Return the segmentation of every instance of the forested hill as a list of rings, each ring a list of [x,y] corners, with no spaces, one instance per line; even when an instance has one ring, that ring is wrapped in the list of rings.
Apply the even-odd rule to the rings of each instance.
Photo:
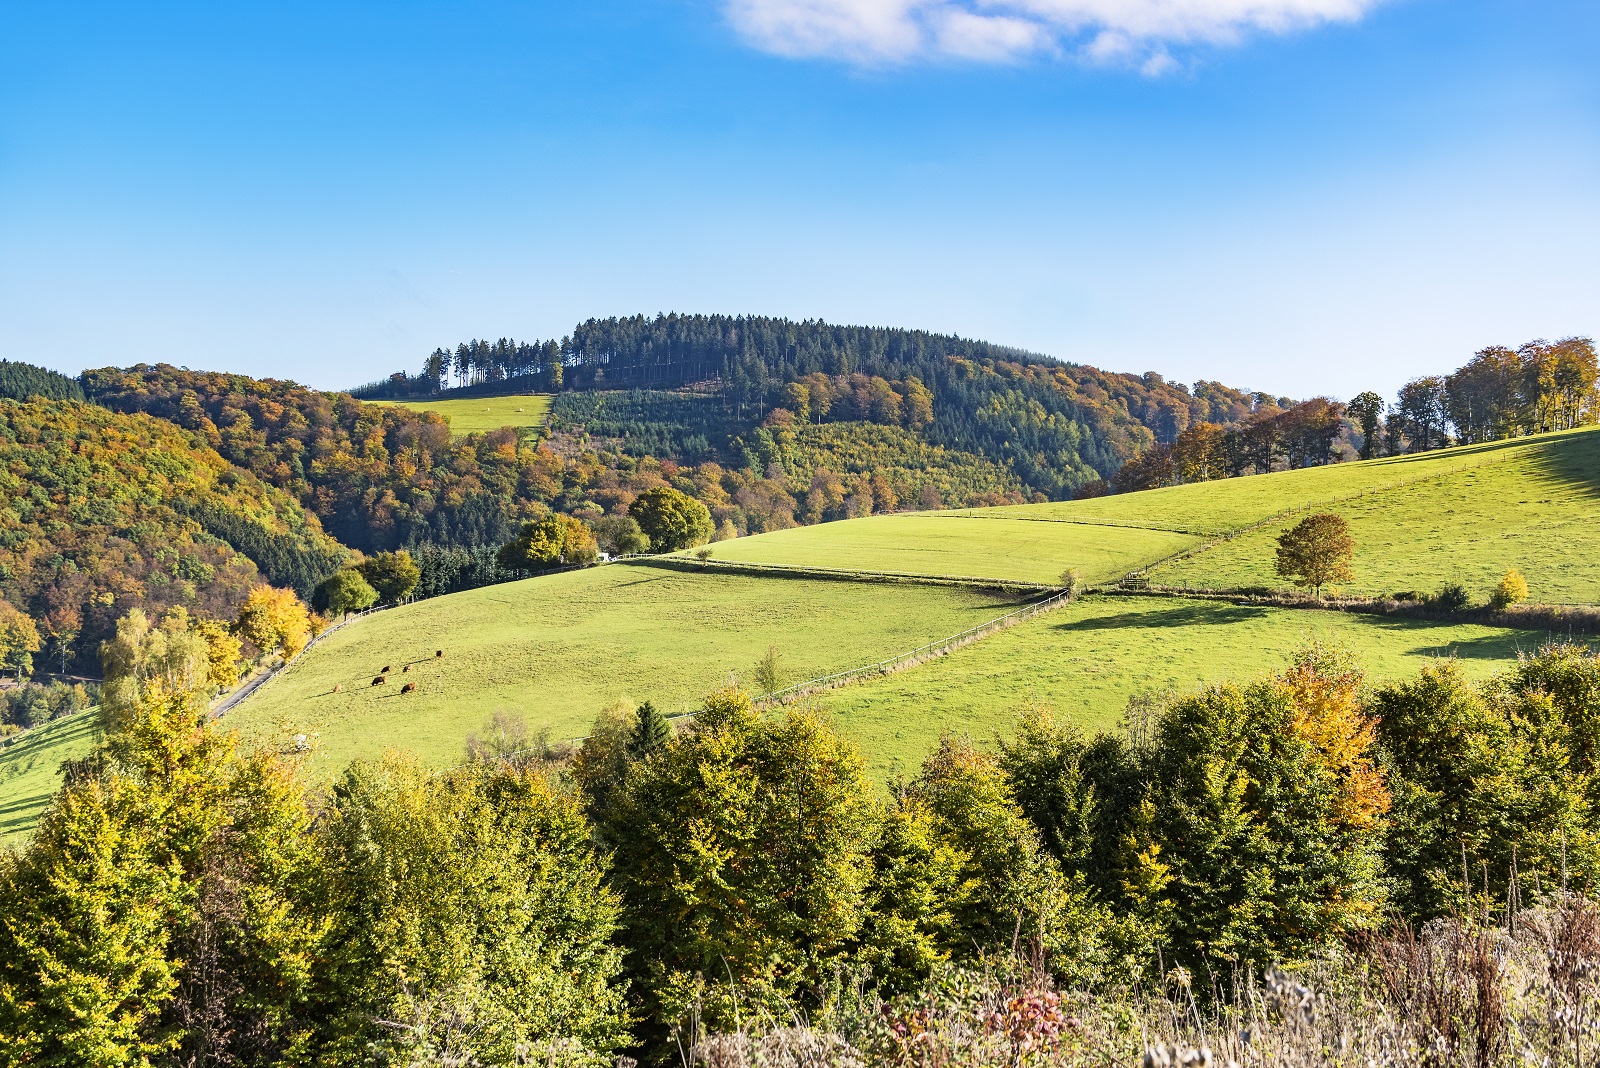
[[[489,392],[496,383],[550,389],[674,389],[691,385],[714,390],[730,417],[754,424],[774,407],[809,408],[810,421],[819,421],[841,402],[863,421],[871,416],[853,409],[874,404],[873,388],[894,390],[878,403],[903,404],[911,391],[928,391],[932,418],[919,432],[932,444],[989,457],[1010,466],[1028,488],[1051,497],[1067,496],[1084,484],[1111,476],[1123,463],[1157,441],[1170,442],[1192,424],[1237,422],[1255,408],[1253,395],[1209,381],[1190,388],[1157,375],[1112,373],[994,344],[916,330],[847,326],[772,318],[671,314],[586,321],[560,342],[474,342],[429,356],[419,374],[376,385],[369,393],[437,392],[452,384]]]
[[[172,423],[140,415],[122,415],[94,405],[61,401],[0,399],[0,598],[28,613],[37,623],[50,665],[95,669],[98,644],[129,609],[139,607],[155,614],[175,604],[201,615],[229,618],[254,584],[265,581],[307,592],[350,557],[292,498],[241,471]]]

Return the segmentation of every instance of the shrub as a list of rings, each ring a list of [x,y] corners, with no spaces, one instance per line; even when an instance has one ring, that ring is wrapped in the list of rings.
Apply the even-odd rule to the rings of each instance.
[[[1430,600],[1432,606],[1442,611],[1451,612],[1457,612],[1465,610],[1471,606],[1471,595],[1464,586],[1459,583],[1446,583]]]
[[[1529,596],[1529,589],[1526,580],[1515,568],[1506,571],[1500,583],[1495,587],[1490,596],[1490,605],[1496,609],[1501,609],[1525,602]]]
[[[607,797],[600,830],[615,854],[611,880],[622,896],[630,966],[638,990],[657,1019],[669,1024],[698,1000],[707,1019],[733,1023],[740,996],[782,1011],[782,998],[806,998],[848,953],[866,917],[872,853],[880,821],[878,805],[859,752],[814,712],[792,710],[779,717],[761,719],[741,691],[714,693],[691,728],[673,735],[647,759],[633,762],[617,782],[615,764],[626,759],[630,716],[617,714],[607,744],[587,745],[580,757],[587,781],[604,784]]]
[[[413,760],[397,757],[352,767],[336,786],[321,834],[330,923],[326,969],[319,984],[322,1063],[365,1063],[369,1044],[396,1038],[379,1020],[415,1021],[416,999],[462,994],[475,1059],[494,1064],[514,1064],[518,1047],[567,1037],[592,1050],[608,1050],[624,1040],[627,1016],[616,981],[621,953],[610,944],[617,917],[617,900],[601,886],[602,867],[579,804],[536,773],[497,762],[473,762],[446,774],[433,774]]]

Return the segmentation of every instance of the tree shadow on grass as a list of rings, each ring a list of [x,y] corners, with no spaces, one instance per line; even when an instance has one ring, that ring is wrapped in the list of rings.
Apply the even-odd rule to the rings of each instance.
[[[1534,458],[1534,467],[1540,473],[1591,499],[1600,499],[1600,431],[1590,430],[1571,434],[1551,441]]]
[[[1259,606],[1245,606],[1222,603],[1191,603],[1148,610],[1093,616],[1054,625],[1056,630],[1074,632],[1127,629],[1142,629],[1193,626],[1222,626],[1246,623],[1264,618],[1270,614],[1271,609]]]

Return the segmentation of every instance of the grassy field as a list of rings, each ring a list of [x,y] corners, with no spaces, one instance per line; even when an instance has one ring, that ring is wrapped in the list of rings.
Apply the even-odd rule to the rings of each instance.
[[[1470,464],[1497,463],[1522,455],[1541,452],[1596,431],[1580,431],[1573,434],[1551,435],[1449,449],[1435,452],[1206,482],[1080,501],[1002,507],[951,513],[1090,522],[1105,522],[1217,534],[1256,522],[1287,508],[1370,491],[1397,482],[1440,475]]]
[[[985,592],[960,589],[681,573],[640,566],[614,565],[495,586],[417,603],[374,615],[336,633],[230,713],[225,721],[250,738],[279,742],[292,733],[316,731],[320,738],[312,773],[326,778],[355,757],[373,757],[392,747],[413,750],[437,765],[460,760],[465,740],[499,709],[517,713],[532,727],[548,726],[558,739],[585,734],[598,710],[617,699],[650,700],[669,713],[687,709],[734,673],[746,676],[770,645],[778,646],[790,682],[880,659],[1001,615],[1016,606]],[[386,686],[372,687],[371,678],[386,664],[393,668]],[[417,693],[400,696],[403,682],[416,682]]]
[[[543,427],[548,420],[552,399],[549,395],[534,394],[468,399],[440,400],[370,401],[377,404],[395,404],[419,411],[434,411],[448,418],[453,434],[460,435],[508,427],[527,428]]]
[[[1109,582],[1133,569],[1203,541],[1198,537],[1164,531],[1001,518],[974,518],[939,512],[891,514],[785,530],[717,543],[712,548],[713,559],[795,566],[815,566],[1002,579],[1053,584],[1065,568],[1076,567],[1088,582]]]
[[[98,722],[94,711],[84,711],[27,732],[8,745],[0,747],[0,840],[30,830],[60,784],[60,765],[65,760],[82,758],[98,743]]]
[[[1546,439],[1540,448],[1513,452],[1504,461],[1439,479],[1334,504],[1325,509],[1348,519],[1356,545],[1355,580],[1343,588],[1353,593],[1377,594],[1406,590],[1434,591],[1448,581],[1461,581],[1481,601],[1509,567],[1518,568],[1529,581],[1533,600],[1548,603],[1600,603],[1600,432],[1580,432]],[[1298,520],[1297,516],[1152,572],[1152,582],[1218,587],[1287,585],[1273,570],[1277,536]]]
[[[1010,731],[1017,711],[1032,701],[1048,702],[1061,715],[1090,730],[1115,727],[1131,696],[1160,690],[1192,691],[1206,684],[1279,670],[1291,652],[1308,640],[1334,641],[1358,653],[1370,677],[1389,677],[1413,670],[1427,658],[1455,655],[1474,676],[1486,676],[1544,641],[1543,634],[1472,625],[1444,624],[1332,612],[1236,606],[1218,602],[1172,598],[1091,596],[908,671],[822,693],[814,701],[836,715],[841,728],[859,742],[879,780],[912,773],[944,732],[965,732],[981,744]]]
[[[1437,523],[1412,525],[1390,542],[1369,538],[1375,553],[1380,543],[1397,550],[1380,585],[1404,588],[1430,582],[1438,569],[1431,560],[1411,581],[1403,576],[1419,545],[1439,561],[1473,560],[1477,572],[1501,574],[1505,566],[1483,527],[1499,507],[1519,511],[1509,538],[1526,545],[1529,564],[1542,569],[1534,584],[1582,601],[1589,586],[1587,562],[1557,567],[1570,545],[1581,550],[1589,543],[1572,529],[1587,523],[1600,532],[1600,431],[1581,431],[1424,454],[1225,480],[1091,500],[982,509],[882,515],[740,538],[712,546],[713,557],[727,561],[897,571],[1053,583],[1067,566],[1076,568],[1088,582],[1107,582],[1224,532],[1265,519],[1284,509],[1364,494],[1354,502],[1329,504],[1333,510],[1366,508],[1375,518],[1396,502],[1415,501],[1415,518],[1425,519],[1463,497],[1478,502],[1475,507],[1441,515]],[[1211,570],[1212,552],[1169,574],[1173,581],[1191,581]],[[1250,570],[1230,563],[1229,576]],[[1260,555],[1253,543],[1240,551]]]

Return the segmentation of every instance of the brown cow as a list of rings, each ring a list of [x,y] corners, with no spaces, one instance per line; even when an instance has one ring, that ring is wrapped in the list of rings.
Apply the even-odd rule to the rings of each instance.
[[[392,669],[390,665],[386,665],[381,669],[380,674],[387,675]]]
[[[444,654],[442,649],[436,650],[435,657],[441,659]]]
[[[408,662],[408,664],[404,665],[402,669],[402,673],[408,673],[411,666]]]
[[[415,683],[405,683],[400,692],[403,694],[411,693],[415,691]]]
[[[376,686],[383,685],[386,681],[386,676],[380,675],[373,679],[371,685]]]

